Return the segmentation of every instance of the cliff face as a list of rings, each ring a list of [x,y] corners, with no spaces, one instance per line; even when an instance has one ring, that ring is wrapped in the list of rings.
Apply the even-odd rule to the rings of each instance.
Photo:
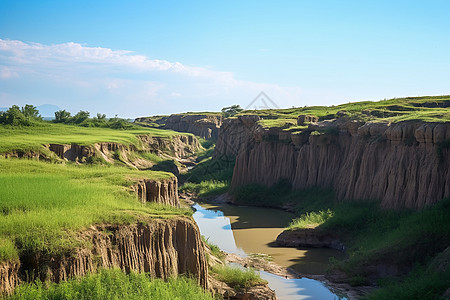
[[[446,145],[450,139],[450,123],[403,122],[395,123],[362,123],[343,118],[311,124],[308,129],[297,135],[280,129],[264,129],[256,123],[259,118],[255,116],[249,116],[245,119],[230,120],[228,125],[220,131],[215,156],[236,153],[236,162],[232,182],[232,189],[242,184],[254,182],[271,185],[283,177],[292,183],[294,189],[302,189],[316,186],[335,189],[338,200],[355,200],[376,199],[381,200],[381,206],[387,208],[407,208],[418,209],[435,203],[445,197],[450,197],[449,149]]]
[[[103,142],[88,146],[73,144],[52,144],[44,145],[45,148],[56,154],[59,158],[70,161],[74,161],[83,163],[94,157],[98,157],[112,164],[116,158],[120,153],[120,160],[129,166],[140,169],[146,169],[152,167],[153,163],[142,159],[137,159],[133,152],[141,151],[154,153],[159,156],[180,161],[190,158],[202,147],[194,136],[180,135],[174,136],[170,138],[154,137],[147,135],[141,135],[136,137],[139,139],[140,149],[133,145],[124,145],[119,143],[107,142]],[[28,152],[30,153],[9,153],[5,157],[19,157],[45,159],[45,155],[41,153]]]
[[[94,272],[99,268],[119,268],[126,272],[134,271],[141,272],[148,272],[153,277],[166,278],[180,274],[191,274],[203,287],[207,288],[208,271],[205,252],[197,225],[189,218],[180,217],[173,219],[153,219],[146,224],[118,225],[106,225],[92,226],[88,229],[80,233],[78,239],[90,246],[85,248],[76,249],[72,253],[56,256],[43,253],[32,253],[21,257],[20,269],[18,264],[4,263],[0,265],[0,292],[11,293],[19,281],[19,276],[24,280],[31,280],[30,276],[39,277],[42,281],[49,280],[57,282],[76,276],[82,276],[89,272]]]
[[[139,180],[136,184],[132,186],[132,190],[138,195],[138,199],[143,203],[148,202],[153,202],[171,205],[174,206],[179,207],[178,189],[177,178],[175,177],[169,178],[171,179],[157,180],[143,179]]]
[[[150,135],[140,135],[138,137],[144,149],[145,150],[159,154],[164,154],[173,156],[178,159],[183,159],[191,156],[202,147],[196,137],[189,135],[180,135],[174,136],[170,139],[148,136]]]
[[[14,288],[19,282],[18,273],[20,264],[16,262],[7,261],[5,262],[1,262],[0,265],[0,297],[2,293],[2,292],[8,294],[12,293],[14,289]]]
[[[218,131],[219,128],[222,124],[222,115],[172,115],[166,119],[164,128],[182,132],[189,132],[206,139],[217,139]]]

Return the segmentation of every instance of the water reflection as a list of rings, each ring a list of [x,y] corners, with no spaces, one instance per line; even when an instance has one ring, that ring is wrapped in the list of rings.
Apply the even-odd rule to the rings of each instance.
[[[196,204],[193,206],[196,210],[193,216],[195,220],[199,227],[201,234],[207,238],[211,243],[215,244],[220,247],[223,251],[230,253],[234,253],[245,257],[246,255],[243,249],[237,247],[235,241],[232,231],[230,220],[228,217],[225,217],[223,212],[219,210],[209,210],[202,207],[198,204]]]
[[[197,204],[193,207],[198,211],[194,214],[194,218],[199,224],[200,230],[205,237],[209,237],[211,242],[217,245],[226,252],[242,255],[246,253],[264,253],[270,255],[276,263],[282,266],[291,268],[303,274],[323,274],[326,270],[329,257],[333,256],[337,258],[343,257],[343,253],[332,249],[321,248],[315,249],[278,247],[274,241],[278,235],[282,232],[295,215],[284,211],[273,209],[253,207],[244,207],[229,205],[211,205],[202,203],[201,205]],[[211,221],[212,218],[218,221]]]
[[[280,299],[325,299],[347,299],[343,297],[336,295],[329,290],[323,283],[315,280],[306,278],[296,279],[288,279],[262,271],[260,271],[261,277],[269,282],[269,285],[271,288],[276,290],[277,297]]]
[[[262,208],[232,206],[228,205],[215,206],[207,204],[194,204],[196,211],[193,216],[199,227],[201,234],[226,252],[244,256],[251,253],[265,253],[273,257],[274,262],[285,267],[291,267],[303,273],[310,274],[323,274],[329,257],[343,255],[337,251],[329,249],[300,249],[279,247],[275,245],[274,241],[276,237],[294,216],[281,210]],[[305,278],[299,279],[288,279],[261,271],[261,276],[269,282],[269,286],[275,290],[279,299],[342,299],[333,293],[319,281]]]

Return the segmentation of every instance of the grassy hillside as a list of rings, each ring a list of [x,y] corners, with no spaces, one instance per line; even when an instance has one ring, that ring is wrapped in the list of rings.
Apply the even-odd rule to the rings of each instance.
[[[385,121],[396,122],[410,120],[419,120],[429,122],[437,122],[450,121],[450,95],[442,96],[411,97],[403,98],[397,98],[379,101],[364,101],[344,104],[333,106],[309,106],[286,109],[252,110],[242,111],[238,115],[256,114],[265,120],[260,121],[263,126],[268,127],[288,127],[295,126],[298,115],[311,115],[319,117],[319,120],[334,119],[338,112],[344,112],[352,119],[367,121]]]
[[[175,135],[190,135],[186,133],[180,133],[169,130],[164,130],[153,128],[146,128],[126,130],[120,130],[107,128],[83,127],[71,125],[60,124],[56,124],[45,122],[41,122],[31,126],[26,126],[22,127],[18,126],[0,125],[0,153],[5,153],[10,151],[19,150],[24,151],[41,149],[42,144],[48,144],[52,143],[59,144],[69,144],[90,145],[99,142],[115,142],[127,145],[132,144],[138,145],[138,140],[135,135],[150,135],[154,137],[161,137],[169,138]]]
[[[2,213],[0,231],[0,260],[11,259],[17,259],[20,251],[34,251],[38,250],[53,253],[58,253],[72,248],[77,245],[73,238],[76,231],[97,223],[128,223],[143,219],[155,217],[169,217],[182,214],[189,215],[190,211],[151,203],[141,204],[134,195],[129,192],[129,187],[135,178],[167,178],[174,175],[165,172],[139,171],[121,167],[93,166],[66,164],[51,164],[32,160],[0,159],[0,212]]]

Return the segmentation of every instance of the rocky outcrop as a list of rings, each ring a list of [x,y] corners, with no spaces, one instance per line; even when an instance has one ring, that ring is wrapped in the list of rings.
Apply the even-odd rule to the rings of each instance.
[[[297,118],[297,125],[303,125],[314,122],[318,122],[319,120],[320,119],[316,116],[308,115],[299,115]]]
[[[326,247],[342,251],[346,250],[344,244],[340,241],[336,235],[331,232],[322,230],[318,228],[306,228],[304,229],[290,230],[286,230],[279,234],[276,239],[276,243],[280,246],[289,247]]]
[[[66,160],[71,161],[79,161],[95,154],[93,147],[80,145],[76,144],[67,145],[65,144],[49,144],[48,149],[53,152],[59,157]]]
[[[2,293],[8,294],[12,293],[15,287],[19,282],[19,280],[18,273],[20,264],[18,262],[7,261],[3,262],[0,262],[0,297]]]
[[[21,257],[20,275],[24,279],[30,280],[29,276],[39,277],[42,281],[49,280],[57,282],[76,276],[82,276],[90,272],[94,272],[99,268],[119,268],[126,272],[135,271],[149,273],[152,277],[167,278],[181,274],[189,274],[197,279],[198,283],[207,289],[208,268],[204,248],[197,225],[189,218],[180,217],[171,219],[152,219],[145,223],[126,225],[105,225],[93,226],[79,234],[79,240],[89,247],[76,249],[71,253],[56,256],[43,253],[32,253]],[[11,285],[17,283],[16,277],[10,276]]]
[[[202,148],[197,138],[191,135],[177,135],[170,138],[153,137],[149,135],[139,135],[138,138],[144,150],[162,155],[167,155],[172,156],[178,159],[182,159],[192,157],[196,152]]]
[[[209,115],[205,114],[199,114],[179,115],[175,114],[168,117],[165,121],[164,128],[173,130],[181,132],[187,132],[192,133],[205,139],[217,139],[218,131],[219,128],[222,124],[222,116],[217,114],[213,114]]]
[[[143,179],[139,180],[136,184],[132,186],[132,190],[137,194],[138,198],[142,203],[149,202],[153,202],[170,205],[177,207],[180,206],[178,194],[178,186],[176,176],[168,179],[153,180],[149,179]]]
[[[232,189],[243,184],[255,182],[271,186],[282,178],[291,182],[294,189],[303,189],[313,187],[334,188],[338,200],[355,200],[372,199],[381,200],[382,207],[395,209],[406,208],[418,209],[433,204],[450,195],[450,153],[448,145],[450,138],[450,123],[401,122],[397,123],[366,123],[350,120],[345,117],[334,120],[324,121],[309,125],[308,129],[300,132],[290,132],[279,128],[265,129],[258,125],[258,116],[248,116],[225,121],[220,131],[214,157],[232,154],[237,157],[232,180]]]

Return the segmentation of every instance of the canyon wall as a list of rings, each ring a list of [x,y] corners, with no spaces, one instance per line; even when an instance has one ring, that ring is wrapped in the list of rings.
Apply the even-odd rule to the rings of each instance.
[[[183,217],[168,219],[151,219],[146,224],[141,223],[128,225],[96,225],[79,233],[78,239],[83,243],[90,246],[76,249],[69,253],[61,255],[53,255],[45,253],[34,253],[24,254],[20,259],[20,263],[0,263],[0,293],[11,293],[19,281],[19,277],[23,280],[31,280],[30,276],[39,278],[43,281],[48,280],[58,282],[76,276],[82,276],[90,272],[94,272],[100,268],[119,268],[126,272],[135,271],[149,273],[152,277],[167,278],[181,274],[189,274],[197,279],[198,283],[207,289],[208,281],[208,270],[205,251],[200,236],[198,227],[192,219]]]
[[[83,162],[88,158],[96,155],[100,156],[108,162],[112,162],[115,152],[120,152],[125,161],[132,163],[131,160],[126,159],[128,154],[131,152],[141,151],[152,152],[158,155],[163,155],[167,157],[172,157],[178,159],[183,159],[193,155],[202,147],[195,137],[190,135],[176,135],[169,138],[155,137],[148,135],[137,135],[139,145],[141,149],[138,149],[134,144],[127,145],[111,142],[100,142],[93,145],[63,144],[52,144],[44,145],[47,149],[55,153],[59,158],[71,161],[76,161]],[[7,157],[13,157],[18,155],[7,154]]]
[[[175,130],[175,131],[192,133],[205,139],[217,139],[219,127],[222,125],[222,116],[218,114],[192,114],[182,115],[174,114],[164,119],[164,124],[163,128]],[[146,122],[146,118],[138,118],[135,122]]]
[[[243,184],[256,182],[270,186],[282,178],[290,181],[294,189],[303,189],[313,187],[334,188],[337,200],[381,200],[381,206],[385,208],[398,209],[404,208],[419,209],[425,206],[434,204],[443,198],[450,196],[450,162],[449,155],[450,123],[428,123],[416,121],[409,121],[394,123],[367,123],[351,120],[345,117],[309,124],[308,129],[297,132],[290,132],[280,128],[265,129],[258,125],[259,116],[245,116],[234,119],[226,120],[220,130],[215,156],[228,155],[237,156],[232,181],[232,190]]]

